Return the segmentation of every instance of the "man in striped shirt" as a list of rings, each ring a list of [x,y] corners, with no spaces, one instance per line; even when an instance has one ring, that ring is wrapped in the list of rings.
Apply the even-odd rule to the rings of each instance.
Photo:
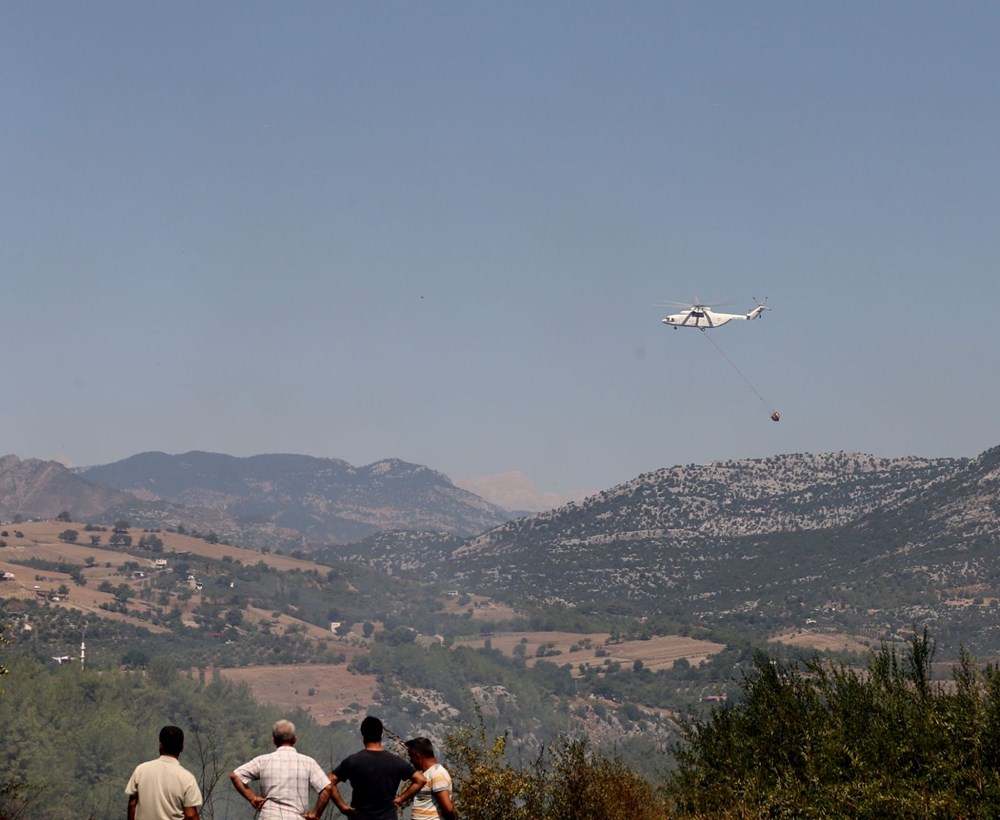
[[[276,750],[269,754],[259,756],[234,770],[230,776],[233,785],[258,813],[259,820],[298,820],[303,817],[320,817],[330,797],[330,782],[325,772],[313,758],[298,753],[294,746],[297,739],[294,725],[288,720],[280,720],[273,725],[272,736]],[[313,811],[308,811],[310,785],[319,795]],[[259,781],[259,795],[250,789],[248,785],[252,781]]]
[[[409,757],[414,766],[422,771],[427,781],[413,798],[412,820],[456,820],[457,816],[451,799],[452,781],[449,773],[436,759],[432,742],[426,737],[418,737],[406,742]]]

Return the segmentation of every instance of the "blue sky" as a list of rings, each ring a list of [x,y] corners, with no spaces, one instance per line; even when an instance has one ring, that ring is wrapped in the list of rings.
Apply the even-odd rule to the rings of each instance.
[[[662,466],[792,452],[863,451],[880,455],[969,456],[998,444],[1000,265],[1000,96],[1000,6],[990,3],[394,2],[42,2],[5,5],[0,33],[0,264],[3,286],[4,387],[0,405],[0,452],[84,464],[106,463],[141,451],[296,452],[366,464],[386,456],[426,464],[457,479],[520,469],[544,492],[607,487]],[[720,327],[713,337],[782,416],[780,424],[702,334],[663,327],[661,300],[724,301],[741,311],[766,294],[773,309],[761,321]]]

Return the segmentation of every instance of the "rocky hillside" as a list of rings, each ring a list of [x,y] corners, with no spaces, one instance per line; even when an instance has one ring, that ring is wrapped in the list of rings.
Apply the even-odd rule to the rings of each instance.
[[[520,545],[561,547],[589,543],[599,544],[636,538],[733,537],[779,532],[823,529],[845,524],[954,474],[966,462],[958,459],[881,458],[855,453],[793,454],[753,460],[716,462],[705,465],[676,466],[645,475],[577,503],[500,526],[471,540],[461,549],[460,555],[512,554]]]
[[[465,543],[465,539],[448,533],[404,530],[384,530],[355,543],[329,546],[314,552],[312,556],[315,560],[330,564],[342,562],[366,565],[391,575],[399,571],[416,573],[425,581],[451,581],[446,565],[447,558]]]
[[[77,520],[97,516],[108,508],[131,500],[127,494],[89,481],[75,474],[58,462],[33,459],[21,459],[14,455],[0,457],[0,520],[9,521],[19,517],[25,520],[32,518],[53,518],[66,510]]]
[[[154,452],[140,454],[112,464],[87,468],[80,472],[89,480],[125,491],[143,502],[167,502],[192,510],[211,511],[219,521],[220,535],[226,534],[242,544],[259,540],[251,535],[264,526],[284,535],[299,532],[306,544],[322,544],[357,540],[383,529],[435,530],[467,536],[495,526],[506,519],[503,511],[471,493],[456,487],[445,475],[425,467],[390,458],[359,468],[340,460],[288,454],[262,455],[244,458],[196,451],[177,456]]]
[[[419,570],[425,576],[444,573],[461,588],[592,611],[667,617],[677,621],[769,633],[814,623],[881,637],[905,630],[915,623],[932,622],[943,638],[1000,652],[1000,576],[994,570],[1000,549],[1000,447],[972,459],[877,458],[861,454],[787,455],[765,459],[668,468],[646,475],[575,504],[508,523],[471,538],[456,549],[451,544],[422,541],[414,547],[407,539],[348,547],[353,561],[368,560],[383,568]]]

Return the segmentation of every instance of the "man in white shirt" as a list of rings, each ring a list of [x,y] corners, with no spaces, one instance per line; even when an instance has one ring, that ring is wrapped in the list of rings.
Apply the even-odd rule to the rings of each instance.
[[[183,749],[184,737],[183,731],[175,726],[164,726],[159,733],[159,758],[139,765],[134,771],[125,788],[125,793],[128,797],[128,820],[199,820],[199,807],[204,803],[196,780],[192,774],[180,765],[178,757]]]
[[[234,788],[257,810],[259,820],[297,820],[302,817],[311,819],[320,817],[328,802],[330,795],[330,783],[326,773],[313,758],[298,753],[294,746],[297,739],[294,725],[288,720],[280,720],[273,725],[272,736],[276,750],[269,754],[259,756],[237,768],[230,775]],[[310,786],[319,794],[313,811],[308,811]],[[252,781],[259,781],[259,795],[250,789],[248,785]]]

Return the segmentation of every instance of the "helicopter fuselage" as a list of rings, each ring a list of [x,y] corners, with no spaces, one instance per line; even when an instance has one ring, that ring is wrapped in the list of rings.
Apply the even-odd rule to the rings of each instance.
[[[681,327],[696,328],[705,330],[722,326],[734,320],[752,320],[760,317],[764,309],[763,305],[758,305],[746,314],[719,313],[704,307],[697,307],[690,310],[666,316],[661,322],[676,329]]]

